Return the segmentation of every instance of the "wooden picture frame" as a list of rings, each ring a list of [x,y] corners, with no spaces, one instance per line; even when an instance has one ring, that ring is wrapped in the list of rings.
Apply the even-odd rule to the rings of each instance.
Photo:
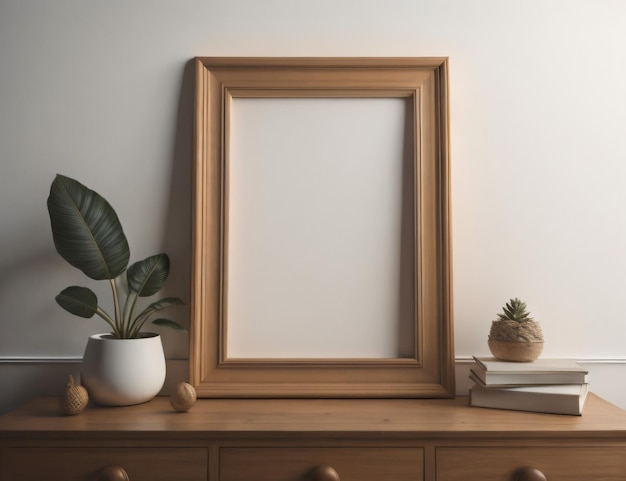
[[[199,397],[372,397],[387,398],[426,397],[454,397],[454,366],[451,265],[450,187],[448,108],[448,74],[446,58],[207,58],[196,58],[196,83],[194,155],[195,171],[194,189],[193,262],[190,359],[190,383],[195,386]],[[411,352],[388,357],[372,356],[263,356],[229,355],[229,293],[238,287],[229,283],[229,266],[239,254],[229,242],[233,189],[231,176],[233,153],[233,105],[240,99],[402,99],[408,108],[404,125],[404,150],[410,162],[403,170],[401,182],[410,187],[408,223],[412,248],[403,263],[410,274],[410,298]],[[248,319],[252,322],[271,322],[267,319]],[[275,304],[282,301],[277,298],[268,300]],[[342,188],[351,189],[347,181]]]

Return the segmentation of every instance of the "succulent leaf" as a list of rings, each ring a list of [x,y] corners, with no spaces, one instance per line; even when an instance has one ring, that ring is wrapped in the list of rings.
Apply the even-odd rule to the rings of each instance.
[[[503,313],[498,314],[498,318],[501,320],[510,320],[515,321],[521,323],[530,321],[534,320],[530,317],[530,313],[528,312],[526,303],[517,298],[513,298],[503,307]]]

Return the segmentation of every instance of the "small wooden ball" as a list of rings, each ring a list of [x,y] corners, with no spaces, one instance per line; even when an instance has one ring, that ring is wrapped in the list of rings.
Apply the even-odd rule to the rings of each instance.
[[[87,405],[89,399],[87,391],[83,386],[76,384],[72,375],[70,375],[66,389],[60,400],[60,408],[62,413],[68,415],[75,415],[83,411]]]
[[[196,402],[197,396],[195,388],[191,385],[185,382],[180,382],[170,396],[170,405],[176,410],[182,412],[188,411]]]

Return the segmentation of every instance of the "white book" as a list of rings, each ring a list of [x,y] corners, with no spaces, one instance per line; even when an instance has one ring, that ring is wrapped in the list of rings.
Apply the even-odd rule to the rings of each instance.
[[[588,383],[581,384],[548,385],[536,386],[521,386],[504,388],[498,387],[485,387],[475,384],[470,390],[470,406],[489,408],[513,410],[555,414],[582,415],[583,408],[588,394]]]
[[[587,383],[587,377],[588,371],[572,360],[564,359],[538,359],[532,362],[516,362],[500,361],[492,357],[474,357],[475,365],[471,370],[483,385],[490,386],[528,385],[545,384],[551,385],[562,384],[578,384]]]

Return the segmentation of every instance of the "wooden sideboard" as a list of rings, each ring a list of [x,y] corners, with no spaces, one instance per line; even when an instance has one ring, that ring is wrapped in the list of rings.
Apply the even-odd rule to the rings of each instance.
[[[510,481],[560,481],[626,481],[626,412],[591,394],[582,417],[493,410],[468,407],[467,397],[443,400],[323,400],[244,400],[199,400],[187,414],[172,411],[167,398],[158,398],[141,405],[119,408],[89,407],[77,416],[60,416],[57,398],[40,398],[0,418],[0,481],[54,480],[209,481]]]

